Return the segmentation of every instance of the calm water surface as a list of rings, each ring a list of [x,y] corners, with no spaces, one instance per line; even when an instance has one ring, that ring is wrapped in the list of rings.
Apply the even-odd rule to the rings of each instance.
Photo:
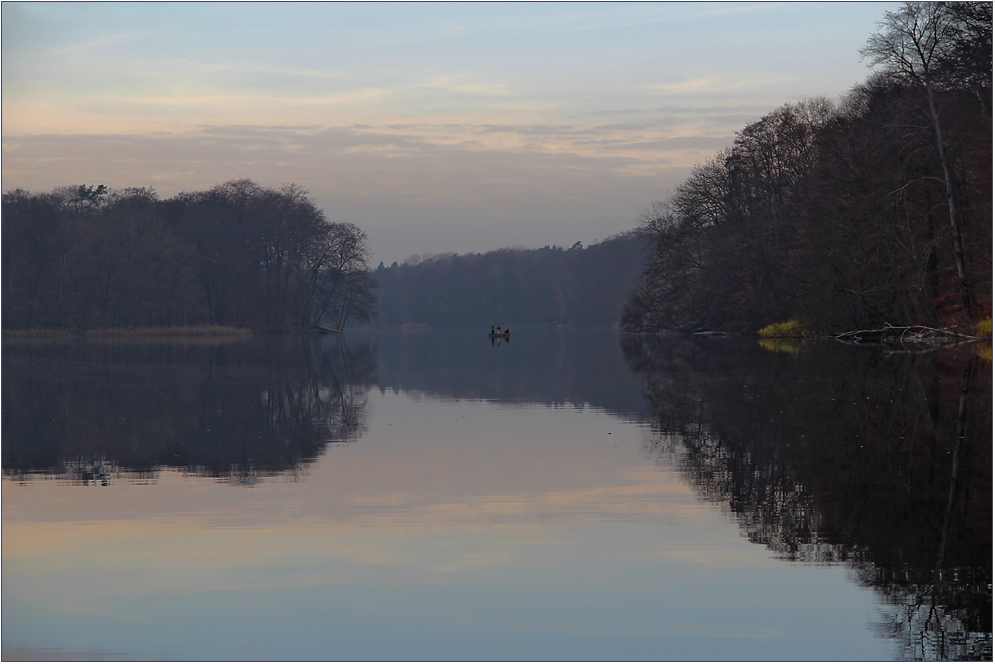
[[[838,345],[757,344],[756,340],[621,336],[606,330],[520,330],[511,342],[489,341],[482,332],[393,332],[246,340],[11,342],[3,343],[3,659],[43,656],[78,659],[507,660],[851,660],[991,658],[991,346],[907,355]]]

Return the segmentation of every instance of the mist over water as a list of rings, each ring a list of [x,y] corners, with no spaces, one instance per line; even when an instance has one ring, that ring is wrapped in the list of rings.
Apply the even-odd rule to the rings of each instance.
[[[515,329],[510,340],[487,338],[485,331],[356,331],[344,336],[291,336],[238,340],[4,342],[3,346],[4,659],[54,653],[82,659],[973,659],[991,659],[991,345],[912,355],[836,344],[760,345],[750,339],[619,335],[612,330]]]

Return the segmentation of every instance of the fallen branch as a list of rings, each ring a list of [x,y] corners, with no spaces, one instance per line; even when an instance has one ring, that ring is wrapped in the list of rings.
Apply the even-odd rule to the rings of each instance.
[[[945,329],[932,328],[920,325],[902,326],[897,327],[888,325],[887,327],[879,329],[850,331],[834,336],[836,340],[859,343],[889,343],[906,344],[929,343],[946,343],[979,340],[979,337],[964,334]]]

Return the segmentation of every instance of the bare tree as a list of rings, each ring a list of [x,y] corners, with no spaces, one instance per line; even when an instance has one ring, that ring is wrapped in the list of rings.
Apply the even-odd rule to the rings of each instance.
[[[783,106],[740,131],[732,147],[718,153],[711,161],[695,167],[687,180],[678,186],[666,202],[655,204],[643,217],[642,229],[648,248],[645,271],[623,314],[622,327],[629,331],[653,331],[663,329],[690,331],[704,329],[746,333],[789,316],[794,294],[788,270],[790,251],[797,233],[800,205],[815,156],[815,137],[834,112],[831,104],[822,98]]]
[[[902,82],[920,89],[926,96],[928,115],[946,191],[949,224],[952,231],[955,258],[963,305],[969,318],[973,318],[970,289],[966,275],[962,237],[954,188],[954,178],[945,143],[936,102],[936,96],[944,68],[943,64],[951,59],[961,34],[954,16],[943,3],[927,2],[907,2],[898,12],[886,12],[879,31],[871,36],[860,52],[863,58],[869,59],[871,66],[883,65],[885,72]]]

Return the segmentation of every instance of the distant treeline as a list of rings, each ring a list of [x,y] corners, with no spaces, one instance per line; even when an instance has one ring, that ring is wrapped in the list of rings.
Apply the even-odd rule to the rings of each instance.
[[[569,249],[556,246],[533,249],[505,249],[479,254],[443,254],[409,258],[404,264],[380,265],[372,274],[380,289],[378,325],[386,327],[421,324],[436,328],[542,325],[609,326],[618,322],[626,295],[636,282],[643,259],[643,242],[635,231],[615,236],[584,248],[579,241]]]
[[[701,330],[752,332],[771,324],[797,319],[813,331],[839,331],[891,325],[958,325],[991,315],[992,267],[992,3],[907,3],[898,12],[886,14],[880,32],[871,36],[861,54],[880,69],[836,106],[822,98],[786,105],[740,131],[733,145],[694,170],[666,201],[653,205],[641,225],[649,246],[645,269],[625,308],[621,326],[628,331]]]
[[[4,328],[91,328],[212,324],[247,325],[273,329],[311,327],[321,324],[342,328],[348,320],[368,321],[375,314],[376,292],[369,275],[366,235],[353,224],[328,221],[305,190],[292,183],[276,190],[261,187],[249,180],[237,180],[200,192],[184,193],[162,201],[151,188],[131,188],[113,191],[102,185],[63,187],[39,195],[16,189],[2,196],[2,312]]]

